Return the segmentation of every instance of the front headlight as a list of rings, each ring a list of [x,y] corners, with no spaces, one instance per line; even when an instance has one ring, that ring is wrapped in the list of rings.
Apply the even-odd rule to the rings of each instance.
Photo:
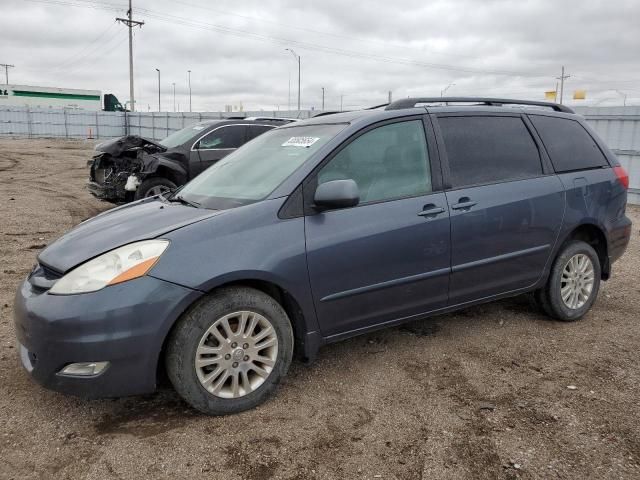
[[[145,275],[153,266],[168,246],[169,240],[148,240],[134,243],[120,247],[97,257],[81,265],[62,277],[48,292],[52,294],[72,294],[93,292],[101,289],[108,285],[118,284]]]

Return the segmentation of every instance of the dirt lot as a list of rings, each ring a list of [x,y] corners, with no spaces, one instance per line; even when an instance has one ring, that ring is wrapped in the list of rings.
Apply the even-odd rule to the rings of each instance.
[[[12,316],[13,292],[32,267],[37,252],[74,224],[110,207],[90,197],[84,188],[91,143],[1,139],[0,148],[0,428],[0,478],[155,478],[269,479],[374,478],[414,479],[458,478],[640,478],[640,240],[636,226],[631,246],[622,261],[615,265],[613,279],[604,285],[596,306],[586,318],[574,324],[557,323],[530,309],[527,298],[503,301],[353,339],[323,348],[318,361],[309,367],[296,363],[275,397],[258,409],[227,418],[209,418],[193,412],[165,385],[156,395],[112,400],[86,401],[46,391],[33,383],[19,365]],[[631,215],[640,226],[640,209],[631,209]]]

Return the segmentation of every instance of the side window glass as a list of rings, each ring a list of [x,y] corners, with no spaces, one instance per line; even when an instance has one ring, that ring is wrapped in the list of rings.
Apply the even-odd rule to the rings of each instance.
[[[534,115],[528,115],[544,144],[556,171],[561,172],[584,169],[597,168],[608,165],[607,160],[594,140],[579,122],[565,118]]]
[[[237,148],[245,142],[245,126],[241,125],[232,125],[230,126],[225,126],[213,131],[200,140],[197,147],[199,149],[230,149]]]
[[[260,125],[251,125],[247,127],[248,132],[247,137],[247,141],[251,140],[256,137],[274,128],[275,127]]]
[[[538,150],[532,137],[521,118],[517,117],[484,116],[462,116],[460,117],[440,117],[438,121],[444,140],[448,159],[451,183],[453,188],[521,179],[542,175],[542,166]]]
[[[339,152],[318,174],[318,184],[337,179],[352,179],[358,184],[361,203],[373,202],[420,195],[432,192],[430,166],[422,121],[415,120],[406,122],[395,123],[376,128],[358,137]]]

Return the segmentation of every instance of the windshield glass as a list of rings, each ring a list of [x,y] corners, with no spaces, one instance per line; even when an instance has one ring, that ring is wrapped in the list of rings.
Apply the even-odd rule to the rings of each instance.
[[[167,148],[173,148],[181,145],[197,135],[210,125],[210,123],[199,123],[182,129],[175,132],[171,134],[160,142],[158,142],[162,145]]]
[[[191,201],[199,203],[206,208],[223,209],[249,204],[265,198],[313,154],[344,128],[344,123],[330,125],[315,125],[281,128],[270,131],[258,137],[224,158],[206,170],[182,188],[178,195]]]

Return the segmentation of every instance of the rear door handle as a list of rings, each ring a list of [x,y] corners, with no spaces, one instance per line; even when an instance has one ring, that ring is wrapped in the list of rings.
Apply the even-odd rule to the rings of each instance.
[[[455,210],[469,210],[478,203],[476,202],[471,201],[469,197],[463,197],[459,199],[458,203],[451,205],[451,208]]]
[[[429,217],[434,217],[440,214],[445,212],[445,209],[442,207],[438,207],[433,204],[427,204],[429,205],[425,205],[424,209],[420,212],[419,211],[418,216]]]

